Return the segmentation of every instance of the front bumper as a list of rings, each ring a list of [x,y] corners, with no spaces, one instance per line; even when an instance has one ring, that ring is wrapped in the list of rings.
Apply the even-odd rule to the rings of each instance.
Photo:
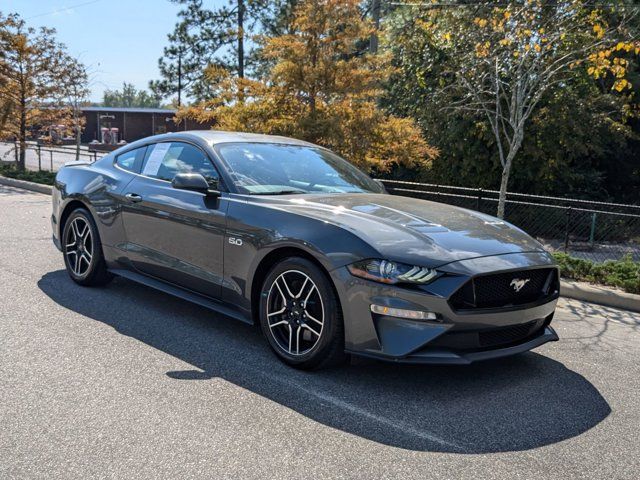
[[[421,364],[454,365],[467,365],[475,362],[501,358],[526,352],[549,342],[558,341],[559,337],[553,328],[547,326],[537,335],[521,343],[502,348],[498,348],[469,352],[457,351],[445,348],[429,347],[419,350],[409,355],[401,357],[396,357],[383,354],[379,352],[356,351],[351,353],[360,356],[374,358],[381,360],[400,363]]]
[[[331,272],[341,301],[345,322],[345,346],[347,351],[353,354],[397,362],[435,364],[464,364],[521,353],[559,338],[550,325],[557,302],[557,294],[538,303],[509,308],[460,312],[452,309],[449,299],[471,276],[505,271],[554,266],[553,261],[544,253],[532,252],[489,257],[479,260],[460,261],[446,266],[448,274],[422,290],[385,285],[352,276],[344,267]],[[435,321],[422,321],[403,319],[370,313],[371,303],[401,309],[435,312],[439,318]]]

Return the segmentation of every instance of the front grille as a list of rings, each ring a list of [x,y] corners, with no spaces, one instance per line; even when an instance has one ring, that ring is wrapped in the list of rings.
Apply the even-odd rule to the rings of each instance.
[[[465,310],[506,308],[528,304],[552,297],[557,294],[559,287],[557,268],[542,268],[536,269],[486,275],[473,278],[466,283],[456,292],[452,296],[449,301],[452,308],[457,311]]]

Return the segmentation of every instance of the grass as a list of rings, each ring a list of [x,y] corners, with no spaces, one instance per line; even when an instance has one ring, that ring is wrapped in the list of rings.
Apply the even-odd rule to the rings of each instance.
[[[595,263],[587,260],[575,258],[563,253],[553,253],[554,256],[560,268],[562,276],[566,278],[616,287],[630,293],[640,294],[640,262],[634,262],[630,256],[626,256],[621,260],[610,260],[603,263]]]
[[[17,170],[14,166],[0,166],[0,175],[16,179],[34,182],[36,183],[48,185],[53,185],[54,183],[56,173],[47,171],[32,171],[28,170],[22,171]]]

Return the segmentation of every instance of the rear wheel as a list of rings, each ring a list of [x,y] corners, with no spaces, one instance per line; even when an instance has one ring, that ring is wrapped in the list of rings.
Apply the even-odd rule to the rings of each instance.
[[[71,213],[67,219],[64,228],[62,238],[63,253],[66,269],[73,281],[84,286],[95,286],[107,284],[113,277],[107,270],[102,251],[102,247],[96,225],[91,215],[86,209],[78,208]]]
[[[262,330],[274,352],[286,363],[292,366],[303,369],[323,368],[341,363],[346,357],[344,350],[344,332],[343,321],[337,298],[330,281],[321,269],[308,260],[297,257],[291,257],[280,262],[274,266],[264,281],[260,305],[260,320]]]

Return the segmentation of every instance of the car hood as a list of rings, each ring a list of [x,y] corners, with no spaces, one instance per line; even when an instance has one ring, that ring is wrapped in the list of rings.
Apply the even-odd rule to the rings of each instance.
[[[336,225],[355,234],[379,252],[381,257],[408,263],[415,263],[427,266],[437,266],[459,260],[495,255],[537,251],[542,251],[541,244],[513,225],[485,214],[449,205],[414,198],[383,194],[334,194],[330,195],[300,195],[268,199],[276,208],[311,217]]]

